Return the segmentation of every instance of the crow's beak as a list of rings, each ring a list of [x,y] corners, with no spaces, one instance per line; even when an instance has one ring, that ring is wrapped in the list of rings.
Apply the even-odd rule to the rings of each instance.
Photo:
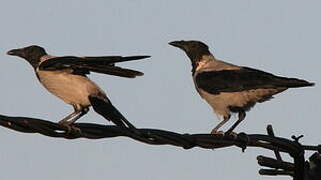
[[[181,49],[184,49],[185,43],[184,41],[173,41],[169,43],[171,45],[175,47],[177,47]]]
[[[24,51],[21,49],[13,49],[9,51],[6,53],[9,55],[15,56],[19,56],[22,57],[24,55]]]

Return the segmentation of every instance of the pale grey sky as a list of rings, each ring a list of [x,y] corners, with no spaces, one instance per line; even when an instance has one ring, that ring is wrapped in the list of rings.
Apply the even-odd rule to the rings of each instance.
[[[2,0],[0,8],[0,19],[2,23],[0,36],[1,42],[0,50],[1,66],[0,77],[1,85],[0,102],[1,114],[12,116],[29,116],[57,121],[73,110],[71,106],[66,104],[49,93],[38,83],[31,66],[21,59],[6,55],[6,50],[35,44],[45,47],[48,53],[59,55],[152,55],[151,60],[127,63],[123,65],[145,72],[145,76],[135,79],[127,79],[95,74],[89,76],[106,91],[112,101],[129,120],[138,127],[147,127],[164,129],[184,133],[208,133],[218,121],[210,108],[197,94],[192,83],[190,62],[182,51],[168,45],[169,40],[194,39],[201,40],[208,44],[216,57],[236,64],[249,66],[284,76],[303,78],[318,83],[314,88],[291,89],[277,96],[274,100],[255,106],[237,130],[249,133],[265,133],[266,124],[273,124],[277,134],[286,137],[304,134],[302,141],[307,144],[320,144],[321,140],[320,131],[321,121],[320,117],[321,97],[319,82],[321,82],[321,23],[321,1],[317,0],[271,0],[267,1],[249,0],[240,0],[223,1],[218,0],[188,1],[169,0],[165,1],[129,0],[96,0],[90,1],[80,0],[30,1]],[[29,179],[38,180],[61,180],[138,179],[171,180],[216,179],[225,180],[237,178],[246,179],[291,179],[289,178],[265,178],[258,175],[257,155],[272,155],[271,152],[260,149],[247,149],[245,153],[236,148],[229,148],[211,151],[198,148],[189,150],[168,146],[152,146],[139,143],[127,138],[92,140],[83,139],[73,140],[56,139],[34,134],[23,134],[0,127],[0,158],[1,180]],[[102,118],[92,111],[79,122],[108,123]]]

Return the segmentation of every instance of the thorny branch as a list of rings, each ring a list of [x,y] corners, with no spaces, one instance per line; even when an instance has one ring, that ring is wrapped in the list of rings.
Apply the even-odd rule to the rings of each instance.
[[[307,150],[321,152],[321,145],[317,146],[306,146],[299,143],[299,138],[291,137],[295,140],[291,140],[280,137],[275,137],[271,126],[268,126],[268,135],[240,133],[236,135],[202,134],[181,134],[164,130],[152,129],[146,129],[142,128],[135,131],[130,130],[126,128],[88,123],[77,123],[73,126],[80,129],[80,131],[68,131],[68,128],[59,124],[40,119],[24,117],[12,117],[0,115],[0,125],[13,130],[26,133],[39,133],[51,137],[71,139],[82,138],[94,139],[118,137],[128,137],[147,144],[156,145],[172,145],[188,149],[196,147],[208,149],[225,148],[223,147],[235,146],[240,147],[243,151],[248,147],[258,147],[268,149],[274,151],[277,159],[268,158],[263,156],[258,157],[259,164],[274,169],[264,169],[260,170],[260,175],[292,175],[294,180],[303,180],[306,175],[306,180],[316,180],[311,178],[309,179],[307,175],[309,172],[304,157],[304,152]],[[294,160],[294,164],[292,163],[283,162],[279,152],[288,153]],[[321,165],[320,161],[317,167],[321,169]],[[319,175],[320,180],[321,175]]]

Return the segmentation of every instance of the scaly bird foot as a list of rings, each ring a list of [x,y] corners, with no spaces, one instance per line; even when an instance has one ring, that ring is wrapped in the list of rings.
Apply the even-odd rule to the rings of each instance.
[[[235,139],[238,135],[238,134],[234,132],[227,131],[225,134],[226,135],[230,135],[234,137]]]
[[[72,124],[67,123],[63,122],[58,122],[58,124],[59,124],[67,128],[67,129],[66,133],[69,134],[79,134],[81,133],[81,129],[77,127]]]
[[[223,131],[219,131],[215,129],[214,128],[211,132],[211,134],[223,135],[223,137],[225,133]]]

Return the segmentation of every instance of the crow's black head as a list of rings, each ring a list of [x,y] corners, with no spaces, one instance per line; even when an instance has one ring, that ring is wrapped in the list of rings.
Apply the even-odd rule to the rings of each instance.
[[[175,47],[177,47],[181,49],[185,52],[192,62],[193,70],[195,69],[198,63],[202,58],[203,55],[211,55],[211,54],[207,45],[204,43],[200,41],[196,41],[192,40],[188,41],[180,40],[182,41],[175,41],[168,43],[171,45]]]
[[[45,55],[47,55],[47,54],[44,48],[43,48],[39,46],[33,45],[31,46],[30,46],[18,49],[13,49],[7,52],[8,55],[11,55],[20,57],[26,59],[33,67],[37,67],[40,61],[40,58]]]
[[[183,50],[188,56],[191,60],[192,61],[197,61],[202,58],[203,55],[209,55],[211,54],[207,45],[202,42],[198,41],[190,40],[192,41],[187,41],[181,40],[183,41],[175,41],[168,43],[171,45],[179,48]]]

